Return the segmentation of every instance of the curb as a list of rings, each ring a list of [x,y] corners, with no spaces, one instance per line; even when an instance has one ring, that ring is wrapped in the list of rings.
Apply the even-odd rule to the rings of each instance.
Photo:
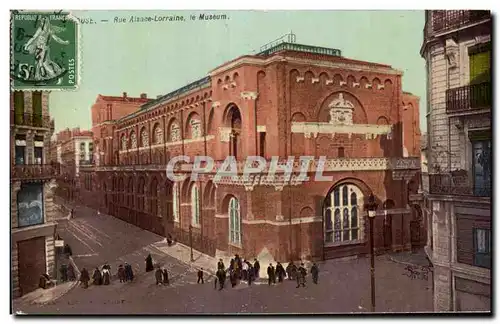
[[[410,266],[416,266],[420,267],[424,265],[422,265],[417,263],[407,262],[399,260],[396,258],[390,255],[388,255],[388,259],[393,262],[399,264]]]
[[[78,285],[81,272],[80,271],[73,259],[71,255],[68,258],[70,263],[73,267],[75,271],[75,275],[76,279],[68,288],[67,290],[63,292],[59,295],[52,299],[44,302],[39,303],[33,302],[31,304],[41,305],[45,305],[56,301],[65,295]]]

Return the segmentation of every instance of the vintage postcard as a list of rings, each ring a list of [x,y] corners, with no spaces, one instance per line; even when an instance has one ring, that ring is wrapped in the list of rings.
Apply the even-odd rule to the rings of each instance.
[[[491,315],[491,283],[492,89],[491,85],[492,17],[488,10],[358,11],[134,11],[20,10],[10,11],[10,116],[11,278],[12,314],[157,314],[264,314],[451,313],[472,312]]]

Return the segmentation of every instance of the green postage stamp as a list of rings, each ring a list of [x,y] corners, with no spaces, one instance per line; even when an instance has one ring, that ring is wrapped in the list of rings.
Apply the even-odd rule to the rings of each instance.
[[[11,89],[16,90],[76,90],[79,82],[79,29],[78,20],[67,12],[59,11],[44,12],[26,11],[11,11]]]

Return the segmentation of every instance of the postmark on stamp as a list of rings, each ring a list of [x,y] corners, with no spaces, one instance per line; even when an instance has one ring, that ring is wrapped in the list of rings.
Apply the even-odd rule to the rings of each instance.
[[[79,38],[78,21],[67,12],[59,11],[43,12],[11,11],[11,88],[15,90],[76,90],[79,82]]]

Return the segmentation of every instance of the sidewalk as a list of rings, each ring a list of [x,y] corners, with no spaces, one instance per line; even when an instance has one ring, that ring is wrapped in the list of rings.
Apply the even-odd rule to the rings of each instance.
[[[75,272],[76,280],[57,284],[52,288],[46,289],[39,288],[32,292],[20,297],[13,300],[13,308],[14,312],[18,311],[22,309],[24,305],[37,304],[41,304],[41,305],[56,301],[58,299],[70,291],[70,290],[78,285],[78,279],[80,276],[80,272],[78,268],[71,257],[69,257],[69,261],[74,266]]]
[[[395,253],[390,253],[386,256],[392,261],[396,263],[407,265],[422,266],[426,267],[430,265],[429,261],[425,252],[423,249],[413,252],[407,251]]]

